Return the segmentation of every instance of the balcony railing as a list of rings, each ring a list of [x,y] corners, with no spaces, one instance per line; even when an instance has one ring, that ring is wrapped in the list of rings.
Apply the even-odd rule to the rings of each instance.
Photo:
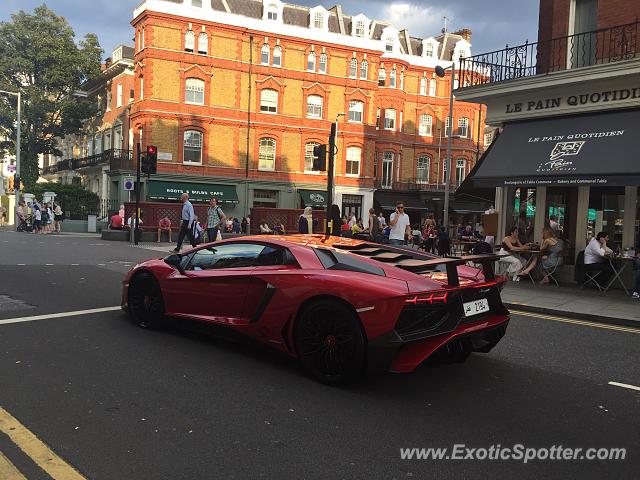
[[[611,63],[640,58],[640,20],[632,23],[533,43],[528,43],[466,58],[460,59],[460,88],[501,82],[559,71]]]
[[[73,170],[109,164],[110,170],[132,170],[134,167],[131,150],[119,149],[109,149],[100,153],[85,157],[74,159],[66,159],[51,165],[45,167],[41,170],[43,175],[48,175],[63,171]]]

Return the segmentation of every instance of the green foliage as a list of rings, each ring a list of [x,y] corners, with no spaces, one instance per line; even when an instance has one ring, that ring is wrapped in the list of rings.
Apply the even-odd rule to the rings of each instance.
[[[11,22],[0,22],[0,89],[22,93],[21,158],[22,177],[28,188],[33,186],[38,178],[37,157],[42,153],[61,154],[55,140],[80,131],[83,121],[95,115],[97,110],[96,102],[72,96],[86,80],[99,75],[102,52],[97,37],[93,34],[88,34],[77,45],[74,39],[75,34],[64,18],[57,15],[43,4],[36,8],[32,15],[22,11],[13,15]],[[3,149],[15,152],[16,124],[16,96],[0,95],[0,134],[13,141],[0,144],[0,155]]]
[[[42,200],[44,192],[56,192],[55,203],[60,204],[67,218],[85,219],[88,214],[97,214],[99,209],[99,196],[95,193],[87,190],[79,184],[64,184],[53,182],[46,182],[42,183],[36,183],[26,191],[35,195],[37,199]]]

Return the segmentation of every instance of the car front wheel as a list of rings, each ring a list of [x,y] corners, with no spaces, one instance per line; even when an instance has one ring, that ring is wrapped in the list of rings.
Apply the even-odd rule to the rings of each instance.
[[[137,325],[143,328],[151,328],[159,325],[163,318],[164,314],[164,305],[161,291],[159,286],[153,275],[147,272],[143,272],[134,276],[131,281],[129,287],[129,298],[128,300],[130,313]]]
[[[330,300],[319,300],[306,307],[301,315],[294,331],[294,339],[300,362],[310,372],[323,383],[336,384],[351,380],[363,372],[366,360],[366,342],[365,337],[356,314],[343,304]]]

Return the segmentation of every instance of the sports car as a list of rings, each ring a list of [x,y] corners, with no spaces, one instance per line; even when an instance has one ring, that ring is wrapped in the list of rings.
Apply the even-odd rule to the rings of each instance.
[[[221,325],[266,344],[298,360],[315,378],[327,383],[338,383],[359,376],[368,365],[384,363],[392,372],[410,372],[431,356],[463,362],[471,352],[489,352],[504,335],[509,321],[509,311],[502,305],[500,293],[505,278],[494,275],[493,264],[499,256],[489,255],[443,258],[414,250],[351,239],[318,235],[240,237],[199,246],[186,252],[144,262],[130,270],[123,281],[122,306],[142,328],[157,326],[164,318],[191,319]]]

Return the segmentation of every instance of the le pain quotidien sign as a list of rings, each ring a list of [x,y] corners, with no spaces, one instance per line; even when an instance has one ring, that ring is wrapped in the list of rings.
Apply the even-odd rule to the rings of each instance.
[[[553,97],[541,99],[535,99],[524,102],[507,103],[505,113],[508,114],[557,109],[569,107],[576,107],[588,105],[595,105],[614,102],[621,102],[636,99],[640,100],[640,87],[633,88],[625,88],[587,93],[575,95]]]

